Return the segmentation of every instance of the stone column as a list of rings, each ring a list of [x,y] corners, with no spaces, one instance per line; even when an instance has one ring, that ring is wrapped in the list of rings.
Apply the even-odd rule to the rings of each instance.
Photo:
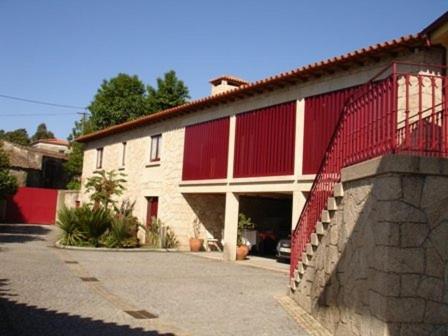
[[[295,191],[293,192],[292,205],[292,217],[291,230],[294,230],[296,226],[300,216],[302,209],[305,204],[306,200],[306,198],[302,191]]]
[[[231,192],[227,192],[226,195],[225,210],[224,233],[224,246],[223,259],[227,261],[234,261],[236,258],[237,231],[238,225],[239,203],[239,198],[237,194]]]
[[[229,180],[233,179],[234,156],[235,139],[236,121],[236,117],[237,116],[234,115],[230,116],[229,127],[229,131],[228,152],[228,158],[227,175],[227,179]]]
[[[295,156],[294,174],[297,178],[302,175],[303,151],[304,127],[304,117],[305,103],[303,98],[296,101],[296,114],[295,137]]]

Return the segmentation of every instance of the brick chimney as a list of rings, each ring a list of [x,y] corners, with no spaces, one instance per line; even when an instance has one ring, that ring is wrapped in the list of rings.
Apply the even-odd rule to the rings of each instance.
[[[224,75],[211,80],[210,79],[211,86],[212,84],[211,91],[211,95],[214,95],[222,93],[239,87],[245,85],[249,84],[249,82],[233,76]]]

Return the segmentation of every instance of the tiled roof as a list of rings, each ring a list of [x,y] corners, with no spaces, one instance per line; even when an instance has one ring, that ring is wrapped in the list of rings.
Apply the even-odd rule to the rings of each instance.
[[[389,53],[396,52],[405,48],[425,46],[427,42],[426,37],[420,34],[406,36],[370,46],[366,48],[362,48],[346,54],[304,66],[257,81],[211,96],[204,97],[176,107],[165,110],[127,122],[109,127],[77,138],[76,140],[80,142],[87,142],[114,134],[120,133],[124,131],[183,114],[195,111],[214,105],[231,101],[253,95],[280,86],[284,86],[293,84],[303,80],[308,80],[311,76],[325,73],[327,71],[333,71],[338,68],[340,69],[364,60],[377,58],[382,55]]]
[[[42,143],[53,144],[58,145],[69,146],[69,142],[67,140],[56,138],[51,138],[49,139],[40,139],[32,143],[32,145],[36,144],[37,143]]]

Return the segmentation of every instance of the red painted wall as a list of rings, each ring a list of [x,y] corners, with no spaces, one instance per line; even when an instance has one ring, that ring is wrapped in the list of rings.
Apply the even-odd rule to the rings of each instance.
[[[294,156],[295,134],[296,108],[295,102],[290,102],[273,106],[237,115],[236,122],[235,156],[234,167],[234,177],[245,177],[291,175],[294,171]]]
[[[305,98],[304,144],[303,161],[302,174],[313,174],[317,173],[331,137],[333,133],[337,123],[345,101],[351,95],[357,87],[354,87],[346,89],[332,92],[321,95]]]
[[[217,179],[227,177],[228,144],[229,136],[229,118],[221,118],[223,119],[214,120],[207,122],[186,127],[185,133],[183,166],[182,179],[187,180]]]
[[[54,189],[33,188],[27,187],[21,187],[14,196],[7,198],[6,221],[10,223],[41,224],[54,224],[55,222],[56,211],[58,190]]]

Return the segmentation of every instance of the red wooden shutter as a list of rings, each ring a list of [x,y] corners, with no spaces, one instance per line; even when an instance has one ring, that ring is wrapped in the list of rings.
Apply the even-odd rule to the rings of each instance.
[[[234,177],[278,176],[283,175],[292,175],[294,171],[295,126],[296,118],[296,102],[286,103],[256,110],[237,115],[236,122]]]
[[[229,117],[215,120],[186,127],[185,133],[183,165],[182,180],[192,180],[213,179],[226,178],[227,174],[228,145],[229,133]]]

